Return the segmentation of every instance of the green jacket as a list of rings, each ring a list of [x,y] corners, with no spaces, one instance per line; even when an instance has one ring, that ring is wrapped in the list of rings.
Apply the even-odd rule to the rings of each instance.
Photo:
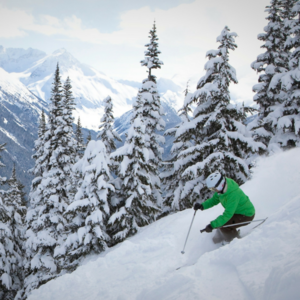
[[[229,221],[234,214],[239,214],[247,216],[253,216],[255,213],[255,209],[253,205],[249,199],[239,187],[237,183],[233,179],[226,178],[227,186],[227,191],[223,194],[214,193],[213,197],[205,201],[203,204],[204,209],[210,208],[220,203],[225,209],[224,213],[211,222],[211,226],[214,228],[220,227]]]

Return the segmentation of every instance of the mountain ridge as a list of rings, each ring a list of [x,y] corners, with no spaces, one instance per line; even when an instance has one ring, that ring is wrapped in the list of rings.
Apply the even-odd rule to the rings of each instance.
[[[10,48],[6,49],[0,46],[0,60],[2,57],[2,67],[20,81],[35,95],[48,103],[50,99],[54,72],[58,62],[61,76],[63,82],[69,76],[71,80],[73,94],[76,104],[75,118],[81,117],[82,126],[93,130],[97,130],[103,111],[103,100],[109,95],[113,101],[115,117],[120,117],[123,113],[132,109],[132,104],[138,92],[138,88],[142,85],[142,79],[140,83],[124,80],[116,80],[108,76],[92,67],[82,63],[64,48],[59,49],[48,55],[41,51],[30,48],[26,50]],[[159,90],[162,102],[166,102],[169,106],[177,110],[182,106],[183,98],[182,87],[168,79],[160,78],[158,81]],[[18,69],[15,64],[18,60],[21,63]],[[30,63],[25,61],[26,56]],[[10,53],[10,55],[5,55],[5,53]]]

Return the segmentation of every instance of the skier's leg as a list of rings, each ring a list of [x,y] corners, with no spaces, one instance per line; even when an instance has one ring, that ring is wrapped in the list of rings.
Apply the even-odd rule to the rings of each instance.
[[[220,228],[220,229],[224,236],[226,241],[230,241],[239,236],[239,232],[236,229],[236,228],[248,225],[249,224],[243,224],[241,225],[233,226],[225,228]],[[225,224],[223,225],[231,225],[244,222],[251,221],[253,220],[255,215],[254,215],[250,217],[243,215],[238,214],[234,214],[232,218]]]
[[[217,244],[225,240],[225,238],[223,234],[220,229],[217,229],[213,238],[214,239],[212,239],[215,244]]]
[[[226,226],[228,222],[228,225],[231,224],[239,223],[250,222],[254,219],[255,215],[255,214],[252,216],[251,217],[239,214],[235,214],[226,224]],[[238,226],[233,226],[230,228],[235,228],[235,229],[240,227],[250,225],[246,223],[247,224],[236,225]],[[229,223],[230,222],[232,223]]]
[[[238,231],[234,228],[220,228],[220,230],[222,233],[224,237],[224,240],[228,242],[232,241],[234,238],[238,237]]]

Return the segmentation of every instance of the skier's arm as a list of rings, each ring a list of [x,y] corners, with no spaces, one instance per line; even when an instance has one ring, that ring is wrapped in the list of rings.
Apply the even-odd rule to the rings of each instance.
[[[217,228],[222,226],[228,222],[231,219],[235,212],[239,202],[239,199],[234,198],[229,200],[228,201],[226,204],[224,213],[217,218],[213,221],[211,221],[211,225],[213,228]]]
[[[209,198],[209,199],[202,203],[204,210],[207,209],[208,209],[220,203],[220,202],[219,198],[218,193],[214,193],[213,197]]]

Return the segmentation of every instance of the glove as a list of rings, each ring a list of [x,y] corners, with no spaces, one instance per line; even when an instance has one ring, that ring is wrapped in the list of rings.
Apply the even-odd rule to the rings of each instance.
[[[210,225],[212,224],[208,224],[205,229],[205,230],[207,233],[211,233],[213,230],[212,226]]]
[[[199,210],[197,209],[203,210],[204,210],[204,209],[203,205],[199,203],[195,203],[194,208],[194,210]]]

